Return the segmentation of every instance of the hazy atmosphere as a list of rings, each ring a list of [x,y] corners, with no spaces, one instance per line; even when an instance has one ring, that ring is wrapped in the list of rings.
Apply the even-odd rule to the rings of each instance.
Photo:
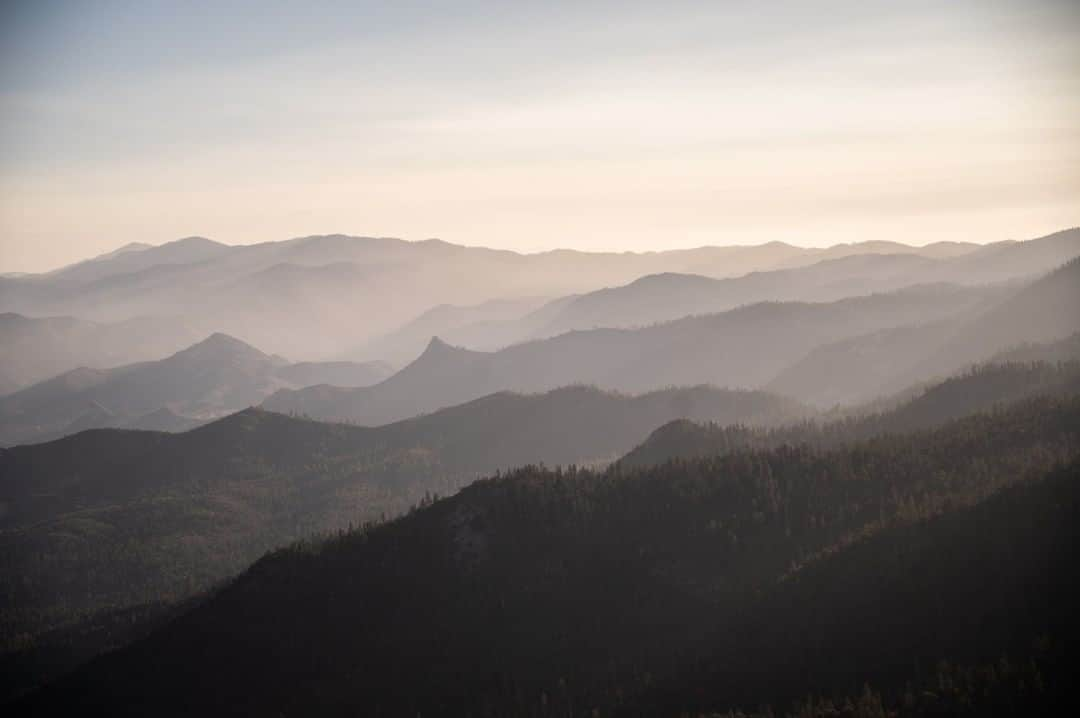
[[[1080,5],[1074,2],[221,2],[0,2],[0,712],[5,716],[273,716],[283,718],[923,718],[1079,714],[1072,655],[1080,633],[1080,71]]]
[[[334,232],[444,241],[525,251],[567,248],[642,251],[715,244],[753,244],[777,240],[808,247],[878,238],[920,244],[938,240],[989,241],[1037,236],[1076,222],[1080,192],[1080,10],[1074,2],[741,2],[321,3],[14,2],[0,8],[0,262],[4,271],[43,271],[134,241],[157,243],[194,234],[233,244]]]

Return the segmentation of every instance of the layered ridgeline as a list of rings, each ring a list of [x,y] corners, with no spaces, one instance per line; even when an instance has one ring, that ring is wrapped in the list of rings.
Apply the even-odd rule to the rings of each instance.
[[[971,319],[921,323],[916,325],[880,330],[818,347],[783,371],[765,386],[772,390],[823,406],[864,401],[930,377],[946,375],[970,363],[1019,345],[1060,341],[1080,331],[1080,258],[1068,263],[1037,281],[1020,289],[1003,301]],[[1067,358],[1073,358],[1067,340],[1058,352]],[[1031,358],[1053,358],[1044,353]]]
[[[829,303],[761,303],[718,314],[688,318],[639,329],[600,329],[567,333],[554,338],[515,345],[496,352],[474,352],[434,339],[420,358],[380,384],[354,390],[325,387],[278,392],[263,403],[273,411],[294,412],[322,419],[351,421],[367,425],[382,424],[503,390],[542,391],[580,381],[608,389],[636,392],[672,385],[701,384],[750,388],[766,383],[792,361],[824,343],[886,327],[974,314],[1009,291],[1006,287],[963,288],[948,286],[917,287],[894,293],[851,298]]]
[[[828,407],[839,401],[856,402],[899,390],[910,384],[946,376],[965,366],[1017,345],[1059,339],[1080,330],[1080,260],[1075,260],[1021,288],[1000,285],[966,288],[938,285],[821,303],[762,303],[712,315],[690,317],[639,329],[601,329],[571,332],[549,339],[523,343],[495,352],[472,352],[435,339],[417,360],[380,384],[354,390],[327,387],[279,392],[264,402],[268,409],[301,413],[317,418],[379,424],[501,390],[536,391],[580,381],[618,390],[639,391],[671,384],[704,383],[746,388],[764,387]]]
[[[438,336],[453,345],[483,351],[493,351],[515,343],[554,336],[568,331],[598,328],[638,327],[688,316],[714,313],[761,301],[832,301],[846,297],[888,291],[929,283],[972,285],[1029,279],[1080,255],[1080,231],[1066,231],[1028,242],[999,244],[969,253],[960,245],[939,245],[924,253],[898,250],[896,245],[866,243],[817,254],[817,263],[788,269],[776,268],[720,279],[710,276],[671,272],[647,275],[623,285],[558,298],[524,314],[521,310],[528,302],[490,302],[470,307],[441,306],[429,311],[398,330],[354,350],[358,356],[385,357],[401,362],[417,357],[429,337]],[[521,316],[513,316],[515,306]]]
[[[283,388],[329,383],[345,386],[362,386],[376,383],[391,374],[390,367],[382,363],[312,362],[293,364],[280,357],[270,356],[237,339],[219,333],[166,358],[108,369],[75,369],[0,399],[0,445],[42,441],[92,428],[115,427],[176,431],[191,428],[201,423],[261,402],[265,397]]]
[[[186,596],[238,571],[270,549],[309,535],[399,513],[431,493],[449,493],[480,475],[522,464],[545,461],[558,464],[606,462],[620,457],[659,425],[678,417],[769,426],[808,415],[805,409],[792,401],[758,392],[733,392],[704,387],[666,390],[641,396],[616,395],[585,387],[570,387],[539,396],[499,394],[416,419],[374,429],[328,424],[250,409],[183,434],[105,430],[88,431],[58,441],[0,451],[0,588],[0,611],[5,639],[55,626],[87,611]]]
[[[1015,243],[950,257],[933,257],[916,254],[868,253],[829,259],[798,269],[753,272],[736,278],[718,279],[703,276],[670,273],[645,276],[627,285],[590,292],[565,302],[540,324],[522,332],[522,338],[535,338],[595,327],[624,327],[641,326],[691,315],[725,311],[744,304],[766,301],[834,301],[845,297],[884,292],[927,283],[978,285],[1036,276],[1080,255],[1080,231],[1067,231],[1027,243]]]
[[[470,305],[496,299],[532,296],[558,296],[631,281],[646,274],[669,271],[721,276],[812,263],[823,257],[886,252],[948,257],[987,250],[975,244],[945,244],[919,248],[890,243],[847,245],[825,250],[805,249],[777,243],[755,247],[716,247],[657,253],[592,253],[561,250],[529,255],[437,241],[408,242],[395,239],[330,235],[233,247],[195,236],[156,247],[138,246],[46,274],[0,278],[0,309],[33,316],[68,315],[109,322],[150,315],[185,317],[204,332],[223,331],[244,336],[272,352],[289,353],[299,342],[319,359],[355,347],[360,341],[391,330],[439,303]]]
[[[266,350],[292,356],[303,345],[306,359],[413,359],[423,346],[405,335],[384,343],[376,340],[440,305],[471,307],[476,311],[438,313],[423,339],[444,334],[467,346],[493,348],[524,339],[547,336],[569,328],[633,325],[774,298],[819,300],[881,288],[932,282],[974,283],[1016,279],[1047,271],[1080,253],[1080,232],[1070,230],[1034,240],[984,245],[944,243],[919,248],[889,242],[868,242],[814,250],[777,243],[650,253],[588,253],[561,250],[529,255],[430,241],[418,242],[333,235],[232,247],[201,238],[188,238],[157,247],[138,246],[47,274],[0,278],[0,310],[32,316],[71,315],[100,322],[118,322],[138,317],[172,317],[203,336],[217,330],[244,337]],[[614,304],[592,298],[572,307],[557,303],[532,315],[528,301],[508,309],[523,298],[558,297],[625,285],[650,274],[691,275],[685,281],[738,277],[753,272],[783,272],[774,277],[750,279],[697,294],[687,293],[662,280],[665,299],[650,288],[651,282],[617,292]],[[804,274],[786,272],[820,262],[827,265]],[[463,313],[473,315],[469,330],[460,332]],[[86,359],[58,370],[96,363]],[[657,296],[655,308],[642,296]],[[506,314],[490,311],[501,302]]]
[[[611,715],[676,715],[686,708],[704,710],[778,703],[813,692],[858,693],[867,681],[895,695],[941,659],[994,662],[1004,653],[1026,665],[1035,640],[1045,635],[1067,647],[1076,637],[1077,568],[1073,560],[1080,495],[1076,459],[1080,450],[1080,401],[1042,398],[911,434],[890,435],[829,450],[800,447],[748,450],[633,471],[618,467],[602,472],[525,468],[474,485],[392,523],[271,554],[190,612],[126,649],[104,656],[21,704],[21,713],[75,711],[113,715]],[[1043,672],[1042,696],[1058,687],[1064,668]]]
[[[730,451],[734,447],[769,448],[793,444],[831,447],[856,439],[865,439],[885,433],[932,428],[948,421],[981,411],[992,411],[1010,403],[1038,396],[1080,396],[1080,359],[1055,364],[1014,362],[978,365],[941,383],[903,393],[911,397],[897,401],[898,405],[885,411],[876,410],[877,402],[845,412],[844,418],[826,422],[803,422],[775,428],[760,428],[676,420],[658,429],[619,461],[626,467],[654,465],[676,459],[700,458]]]

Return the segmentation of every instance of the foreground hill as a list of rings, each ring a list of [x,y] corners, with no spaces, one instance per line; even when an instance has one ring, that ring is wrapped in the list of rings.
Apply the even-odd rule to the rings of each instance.
[[[0,445],[47,440],[86,429],[103,427],[158,428],[184,428],[257,403],[278,389],[335,381],[341,384],[377,382],[390,372],[383,364],[358,364],[345,362],[289,364],[286,360],[265,354],[243,342],[223,334],[216,334],[165,359],[101,370],[84,368],[73,370],[0,399]]]
[[[684,708],[754,706],[822,689],[856,691],[868,680],[901,688],[917,667],[942,659],[995,660],[1005,651],[1027,650],[1041,634],[1066,643],[1075,637],[1076,564],[1071,559],[1080,496],[1076,468],[1039,480],[1080,453],[1080,403],[1044,399],[949,424],[935,431],[885,437],[829,451],[793,447],[747,451],[634,471],[615,468],[599,473],[528,468],[477,484],[395,522],[270,555],[195,609],[135,645],[104,657],[25,702],[22,712],[77,710],[108,715],[408,715],[677,714]]]
[[[764,384],[792,360],[825,343],[879,328],[960,316],[974,312],[1007,290],[1000,287],[970,288],[935,286],[914,288],[896,293],[857,297],[826,304],[763,303],[713,315],[693,317],[635,330],[601,329],[569,333],[549,339],[516,345],[496,352],[476,352],[455,348],[435,338],[418,359],[379,385],[353,390],[325,387],[279,392],[263,402],[269,410],[300,413],[317,418],[378,425],[499,391],[540,391],[575,383],[588,383],[615,390],[637,392],[673,385],[704,384],[748,388]]]
[[[0,579],[0,613],[4,639],[20,632],[34,633],[86,611],[182,597],[239,571],[266,551],[302,537],[401,512],[431,492],[449,493],[481,475],[516,465],[544,461],[563,464],[611,461],[630,449],[657,426],[679,417],[768,426],[805,416],[805,409],[789,400],[757,392],[733,392],[704,387],[666,390],[641,396],[614,395],[582,386],[534,396],[499,394],[419,418],[375,429],[326,424],[250,409],[183,434],[105,430],[87,431],[58,441],[0,451]]]
[[[713,633],[704,652],[622,715],[712,715],[735,707],[788,706],[799,715],[813,715],[984,716],[1051,715],[1074,703],[1071,649],[1080,634],[1074,608],[1080,597],[1080,572],[1070,554],[1080,536],[1075,517],[1080,508],[1080,464],[1074,462],[1031,484],[1011,487],[975,507],[886,530],[786,576],[776,587]]]

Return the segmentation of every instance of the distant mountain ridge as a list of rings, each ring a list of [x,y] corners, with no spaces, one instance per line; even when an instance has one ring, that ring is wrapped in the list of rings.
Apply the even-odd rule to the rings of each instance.
[[[0,278],[0,311],[15,311],[29,316],[70,315],[101,322],[123,321],[138,315],[179,317],[203,334],[220,331],[245,337],[272,353],[290,354],[297,342],[305,346],[305,359],[361,358],[348,354],[369,341],[393,331],[437,305],[474,306],[490,301],[542,296],[559,297],[627,283],[649,274],[676,273],[725,278],[778,269],[788,270],[856,255],[902,255],[946,266],[963,261],[970,276],[1004,279],[1037,273],[1080,253],[1080,231],[1073,230],[1027,242],[989,245],[936,245],[926,248],[875,242],[822,249],[799,248],[779,243],[642,253],[592,253],[561,250],[528,255],[436,241],[410,242],[386,238],[329,235],[237,246],[224,245],[199,237],[107,256],[44,275]],[[530,337],[503,327],[500,334],[476,336],[480,342],[496,337],[516,342]],[[919,277],[907,283],[939,280]],[[386,359],[375,354],[365,359]]]
[[[182,429],[255,404],[278,389],[333,381],[356,386],[384,379],[391,369],[383,364],[332,363],[324,366],[317,363],[292,364],[280,357],[270,356],[233,337],[218,332],[200,342],[163,359],[105,369],[79,368],[0,398],[0,444],[6,445],[54,438],[90,428],[117,427],[159,429],[171,427]]]
[[[819,304],[795,303],[762,303],[712,315],[692,317],[640,329],[599,329],[571,332],[553,338],[518,344],[490,354],[452,347],[435,337],[421,356],[382,383],[356,390],[325,388],[278,392],[263,403],[270,410],[301,413],[321,419],[351,421],[367,425],[383,424],[499,391],[541,391],[573,383],[592,383],[606,389],[639,392],[671,385],[706,384],[752,389],[767,382],[790,361],[789,357],[802,355],[823,343],[863,333],[868,329],[959,316],[976,310],[1005,291],[1001,288],[928,287]]]
[[[1080,261],[1078,257],[1027,286],[1013,290],[1007,298],[974,317],[885,329],[821,345],[788,367],[764,387],[825,408],[838,403],[859,403],[927,379],[946,376],[968,364],[986,360],[996,354],[1024,344],[1042,344],[1061,340],[1080,331]]]

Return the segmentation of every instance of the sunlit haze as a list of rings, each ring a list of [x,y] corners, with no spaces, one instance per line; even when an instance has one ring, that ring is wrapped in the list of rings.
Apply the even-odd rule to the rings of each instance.
[[[43,271],[136,241],[156,244],[193,234],[236,245],[326,232],[427,239],[532,252],[559,247],[636,251],[778,240],[808,247],[880,238],[919,245],[941,240],[984,242],[1033,237],[1080,222],[1080,6],[1070,2],[592,3],[251,3],[230,1],[189,6],[162,2],[6,2],[0,10],[0,271]]]

